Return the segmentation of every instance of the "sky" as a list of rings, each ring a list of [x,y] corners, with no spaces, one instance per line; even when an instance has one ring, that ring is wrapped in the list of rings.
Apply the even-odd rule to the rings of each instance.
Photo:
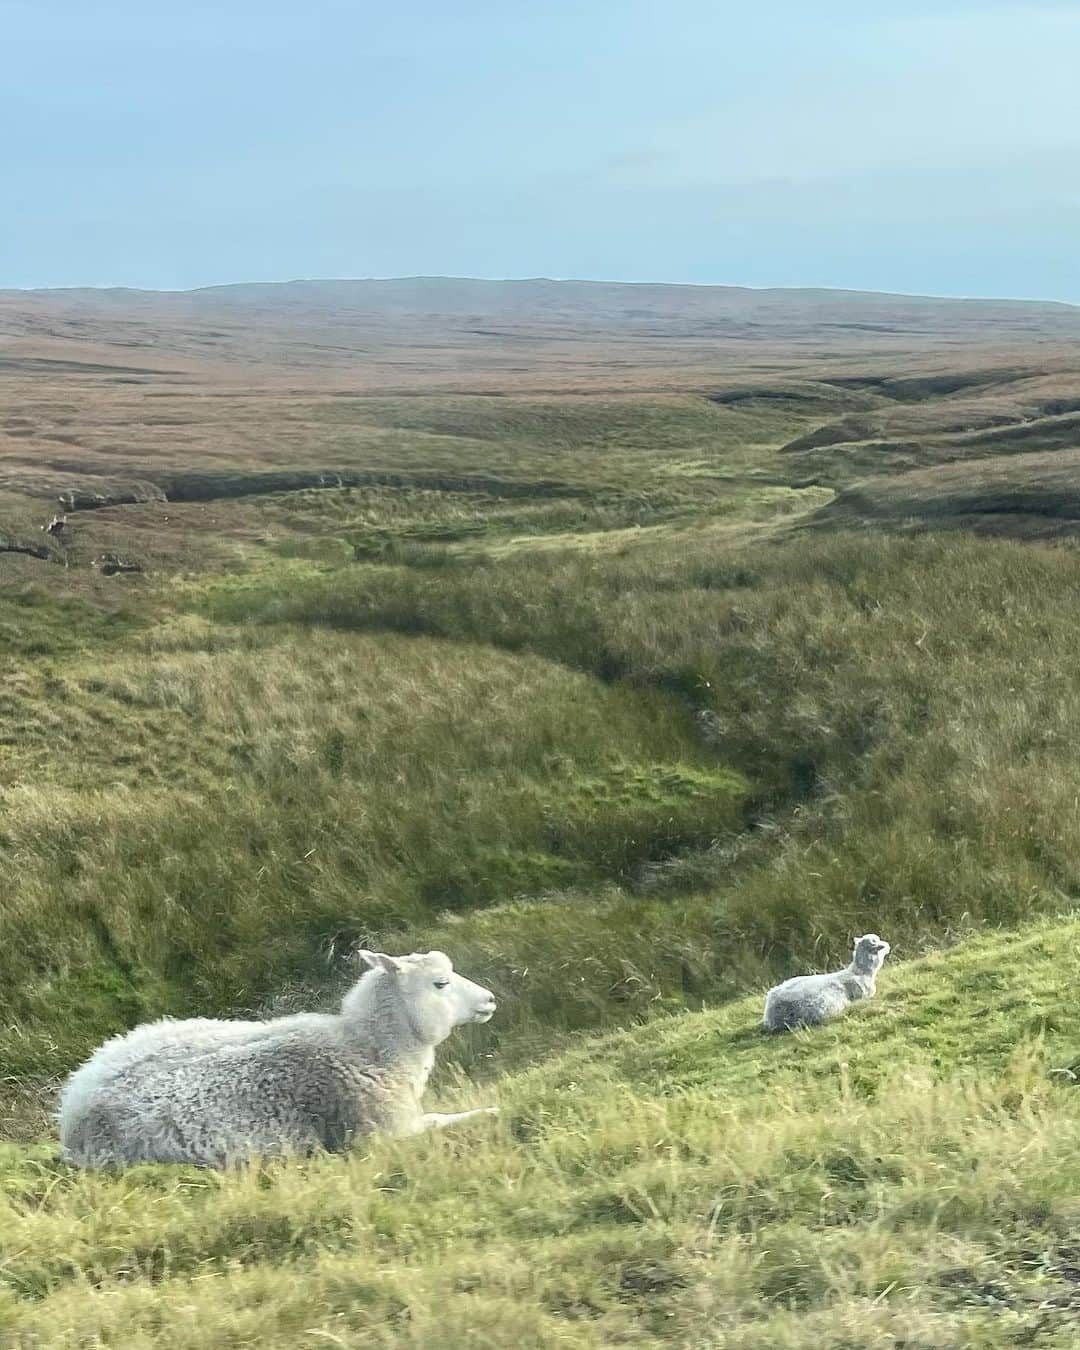
[[[1080,1],[748,0],[551,0],[185,0],[0,0],[0,287],[115,285],[171,289],[249,280],[414,275],[537,276],[774,286],[824,286],[934,294],[1080,300]]]

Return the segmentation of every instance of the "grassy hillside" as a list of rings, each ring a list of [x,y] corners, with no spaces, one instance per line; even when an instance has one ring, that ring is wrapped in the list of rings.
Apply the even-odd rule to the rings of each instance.
[[[865,1350],[1076,1344],[1080,1095],[1060,1069],[1080,1042],[1074,987],[1080,972],[1080,921],[1068,918],[964,943],[948,952],[885,969],[879,999],[824,1031],[770,1039],[756,1028],[761,1000],[752,998],[588,1042],[539,1068],[499,1081],[503,1118],[450,1134],[364,1148],[348,1159],[271,1166],[228,1179],[179,1168],[140,1167],[114,1177],[79,1175],[57,1165],[46,1146],[0,1154],[0,1240],[7,1255],[0,1278],[0,1323],[6,1344],[208,1347],[340,1345],[569,1346],[856,1347]]]
[[[836,957],[860,927],[924,945],[982,923],[1013,923],[1068,902],[1080,875],[1072,749],[1080,732],[1080,705],[1073,677],[1080,627],[1070,600],[1080,582],[1076,555],[989,542],[802,537],[718,549],[707,530],[614,552],[542,552],[513,559],[299,571],[287,563],[180,591],[173,617],[119,627],[111,650],[84,647],[13,666],[6,693],[11,750],[4,830],[4,1055],[18,1077],[45,1080],[63,1071],[108,1030],[156,1011],[247,1008],[286,993],[321,998],[349,973],[343,956],[355,941],[446,945],[494,985],[504,1004],[499,1043],[594,1025],[733,992],[800,959]]]
[[[1076,1314],[1076,1104],[1059,1069],[1080,1059],[1075,1021],[1080,622],[1078,389],[1067,345],[1072,312],[997,314],[882,301],[910,326],[847,334],[844,298],[744,299],[749,308],[671,318],[660,295],[635,319],[614,292],[586,342],[543,286],[486,358],[453,297],[423,346],[409,305],[371,327],[371,353],[347,366],[358,315],[306,291],[177,301],[115,297],[67,330],[59,299],[41,299],[0,370],[0,1169],[0,1345],[603,1345],[929,1347],[1067,1346]],[[56,1165],[50,1115],[58,1082],[106,1035],[159,1014],[258,1014],[332,1004],[355,970],[354,946],[443,950],[500,999],[496,1021],[449,1043],[432,1087],[445,1099],[503,1102],[500,1124],[227,1179],[159,1169],[81,1178]],[[754,1029],[768,981],[846,960],[853,934],[872,928],[895,944],[879,1002],[820,1034],[770,1042]],[[159,363],[120,365],[152,329]],[[211,313],[224,346],[211,359],[199,336]],[[66,523],[43,532],[63,496]]]

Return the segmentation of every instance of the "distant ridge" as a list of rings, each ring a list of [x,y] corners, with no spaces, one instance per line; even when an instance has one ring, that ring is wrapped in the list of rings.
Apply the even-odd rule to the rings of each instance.
[[[522,295],[530,293],[632,293],[636,294],[723,297],[730,300],[756,298],[775,303],[790,300],[828,302],[967,305],[1078,310],[1080,306],[1060,300],[950,296],[831,287],[759,287],[731,284],[647,281],[600,281],[583,278],[481,278],[419,274],[385,278],[296,278],[268,281],[242,281],[179,289],[155,289],[119,286],[0,288],[0,296],[54,296],[116,298],[151,297],[197,297],[246,298],[252,296],[329,295],[336,292],[385,296],[430,293],[491,296],[497,289]]]
[[[1061,302],[911,296],[860,291],[546,279],[493,280],[449,277],[406,277],[387,279],[322,279],[235,283],[183,291],[86,288],[0,291],[0,365],[46,361],[117,367],[117,377],[131,378],[132,350],[153,349],[155,369],[200,370],[202,378],[231,379],[242,369],[261,378],[341,380],[367,390],[440,386],[464,390],[597,388],[699,388],[742,368],[749,377],[783,366],[815,379],[827,360],[836,376],[851,375],[870,359],[947,368],[958,344],[995,352],[995,361],[1016,367],[1020,350],[1040,348],[1039,364],[1067,360],[1080,336],[1080,308]]]
[[[755,304],[818,303],[979,306],[1077,311],[1080,307],[1066,301],[968,296],[946,296],[824,287],[758,287],[722,284],[649,281],[604,281],[539,277],[497,279],[431,275],[416,275],[387,278],[298,278],[270,281],[242,281],[176,290],[117,287],[0,288],[0,297],[39,296],[118,300],[146,297],[186,299],[221,299],[245,301],[275,297],[286,300],[340,297],[398,299],[428,297],[464,301],[489,300],[498,293],[523,298],[568,296],[587,297],[648,297],[654,301],[678,297],[681,301]]]

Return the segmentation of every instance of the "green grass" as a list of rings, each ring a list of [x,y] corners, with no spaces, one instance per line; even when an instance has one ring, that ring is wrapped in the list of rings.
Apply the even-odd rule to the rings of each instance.
[[[241,632],[231,649],[217,632],[218,650],[134,656],[119,669],[80,667],[51,695],[64,709],[50,721],[39,781],[8,789],[0,861],[6,890],[5,1056],[23,1072],[55,1073],[90,1046],[103,1027],[94,1016],[72,1025],[59,1012],[85,996],[84,968],[109,962],[132,988],[174,1010],[251,1005],[286,980],[325,975],[327,955],[349,944],[513,897],[625,881],[640,864],[741,830],[745,784],[702,749],[690,717],[647,690],[612,687],[539,658],[392,636],[312,635],[281,631],[254,644]],[[86,779],[103,754],[100,736],[112,757],[112,781]],[[117,1003],[113,1013],[122,1026],[133,1007]],[[39,746],[23,736],[24,762]]]
[[[285,401],[267,466],[384,472],[395,482],[196,503],[79,513],[67,568],[18,558],[0,600],[0,1135],[8,1137],[0,1173],[0,1345],[657,1345],[921,1349],[1074,1344],[1079,1120],[1065,1067],[1080,1054],[1074,1003],[1080,852],[1074,749],[1080,740],[1080,556],[1073,549],[967,536],[844,534],[828,488],[797,485],[808,461],[781,446],[842,412],[903,421],[886,394],[790,383],[751,397],[336,399],[299,408]],[[107,1034],[161,1013],[251,1013],[328,1006],[354,974],[354,943],[397,951],[440,947],[499,996],[498,1019],[447,1044],[433,1086],[444,1100],[502,1100],[504,1120],[453,1136],[365,1146],[350,1158],[271,1167],[227,1179],[152,1167],[116,1177],[75,1176],[53,1162],[48,1114],[58,1080]],[[879,1002],[816,1034],[769,1041],[756,1031],[761,989],[773,978],[846,960],[852,934],[872,928],[895,944]],[[140,548],[147,573],[109,582],[87,567],[96,550]],[[242,479],[260,466],[228,455],[210,468],[178,453],[161,472]],[[821,444],[814,454],[843,482],[845,449]]]
[[[323,443],[340,450],[353,438],[379,437],[382,458],[404,465],[417,462],[427,471],[449,465],[454,471],[505,474],[511,478],[560,478],[582,486],[619,486],[653,477],[670,457],[707,456],[728,473],[758,466],[763,450],[780,445],[819,419],[829,402],[819,394],[815,398],[786,405],[723,406],[699,396],[597,398],[565,396],[546,399],[483,397],[338,400],[299,412],[317,419]]]
[[[1080,1094],[1052,1072],[1080,1035],[1075,999],[1080,922],[1071,918],[977,940],[910,964],[885,967],[878,1000],[820,1031],[770,1039],[757,1029],[758,997],[609,1036],[497,1084],[503,1118],[451,1134],[368,1146],[349,1158],[270,1166],[227,1178],[176,1168],[137,1168],[114,1177],[72,1173],[50,1159],[48,1149],[6,1151],[0,1162],[1,1324],[11,1345],[242,1346],[450,1344],[595,1347],[608,1344],[737,1347],[1066,1347],[1075,1342]]]
[[[707,535],[599,555],[568,552],[488,563],[453,559],[431,568],[349,565],[321,572],[282,562],[180,592],[175,603],[195,610],[133,633],[108,667],[80,653],[23,696],[43,725],[21,737],[19,781],[8,788],[3,869],[7,911],[6,1052],[22,1070],[45,1078],[68,1067],[100,1031],[102,1016],[73,1027],[55,1016],[68,983],[105,961],[132,986],[145,1012],[251,1008],[289,986],[313,996],[346,976],[337,955],[355,940],[414,946],[442,943],[497,987],[506,1007],[501,1052],[549,1044],[557,1030],[598,1026],[741,989],[807,951],[838,956],[854,929],[878,928],[920,946],[984,924],[1014,923],[1073,902],[1080,876],[1071,749],[1080,733],[1080,704],[1073,683],[1080,629],[1068,600],[1080,582],[1076,555],[994,542],[801,537],[720,547]],[[543,959],[543,947],[561,945],[602,965],[593,981]]]
[[[105,606],[94,604],[77,595],[57,595],[44,580],[37,583],[29,582],[8,587],[0,595],[0,672],[7,675],[26,672],[26,661],[73,653],[88,647],[107,647],[118,638],[132,631],[135,621],[130,609],[124,605],[122,597]]]

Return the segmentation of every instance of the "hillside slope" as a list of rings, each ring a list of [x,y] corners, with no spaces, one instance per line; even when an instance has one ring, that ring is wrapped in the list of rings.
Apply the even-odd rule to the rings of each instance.
[[[1070,917],[976,939],[917,961],[886,965],[877,1000],[827,1028],[773,1039],[758,1031],[759,997],[587,1042],[531,1071],[499,1081],[503,1119],[439,1136],[363,1148],[350,1158],[277,1165],[227,1178],[174,1168],[138,1168],[116,1177],[73,1174],[50,1159],[48,1148],[5,1151],[0,1162],[0,1326],[5,1344],[28,1346],[307,1347],[316,1345],[590,1347],[614,1344],[764,1350],[1073,1346],[1080,1303],[1076,1234],[1080,1213],[1080,1094],[1063,1068],[1080,1050],[1080,920]]]
[[[0,1132],[4,1140],[0,1346],[488,1345],[834,1346],[840,1350],[1067,1345],[1075,1316],[1075,1097],[1045,1071],[1080,1055],[1072,1002],[1080,851],[1079,742],[1080,377],[1072,309],[884,297],[422,281],[254,287],[193,296],[58,294],[0,297]],[[441,948],[498,995],[499,1018],[447,1044],[432,1092],[505,1102],[500,1128],[227,1178],[146,1169],[117,1177],[73,1177],[50,1162],[58,1082],[106,1035],[160,1014],[256,1015],[329,1005],[355,973],[355,945],[394,951]],[[817,1036],[765,1042],[745,994],[795,970],[838,963],[867,928],[895,943],[880,1003]]]

